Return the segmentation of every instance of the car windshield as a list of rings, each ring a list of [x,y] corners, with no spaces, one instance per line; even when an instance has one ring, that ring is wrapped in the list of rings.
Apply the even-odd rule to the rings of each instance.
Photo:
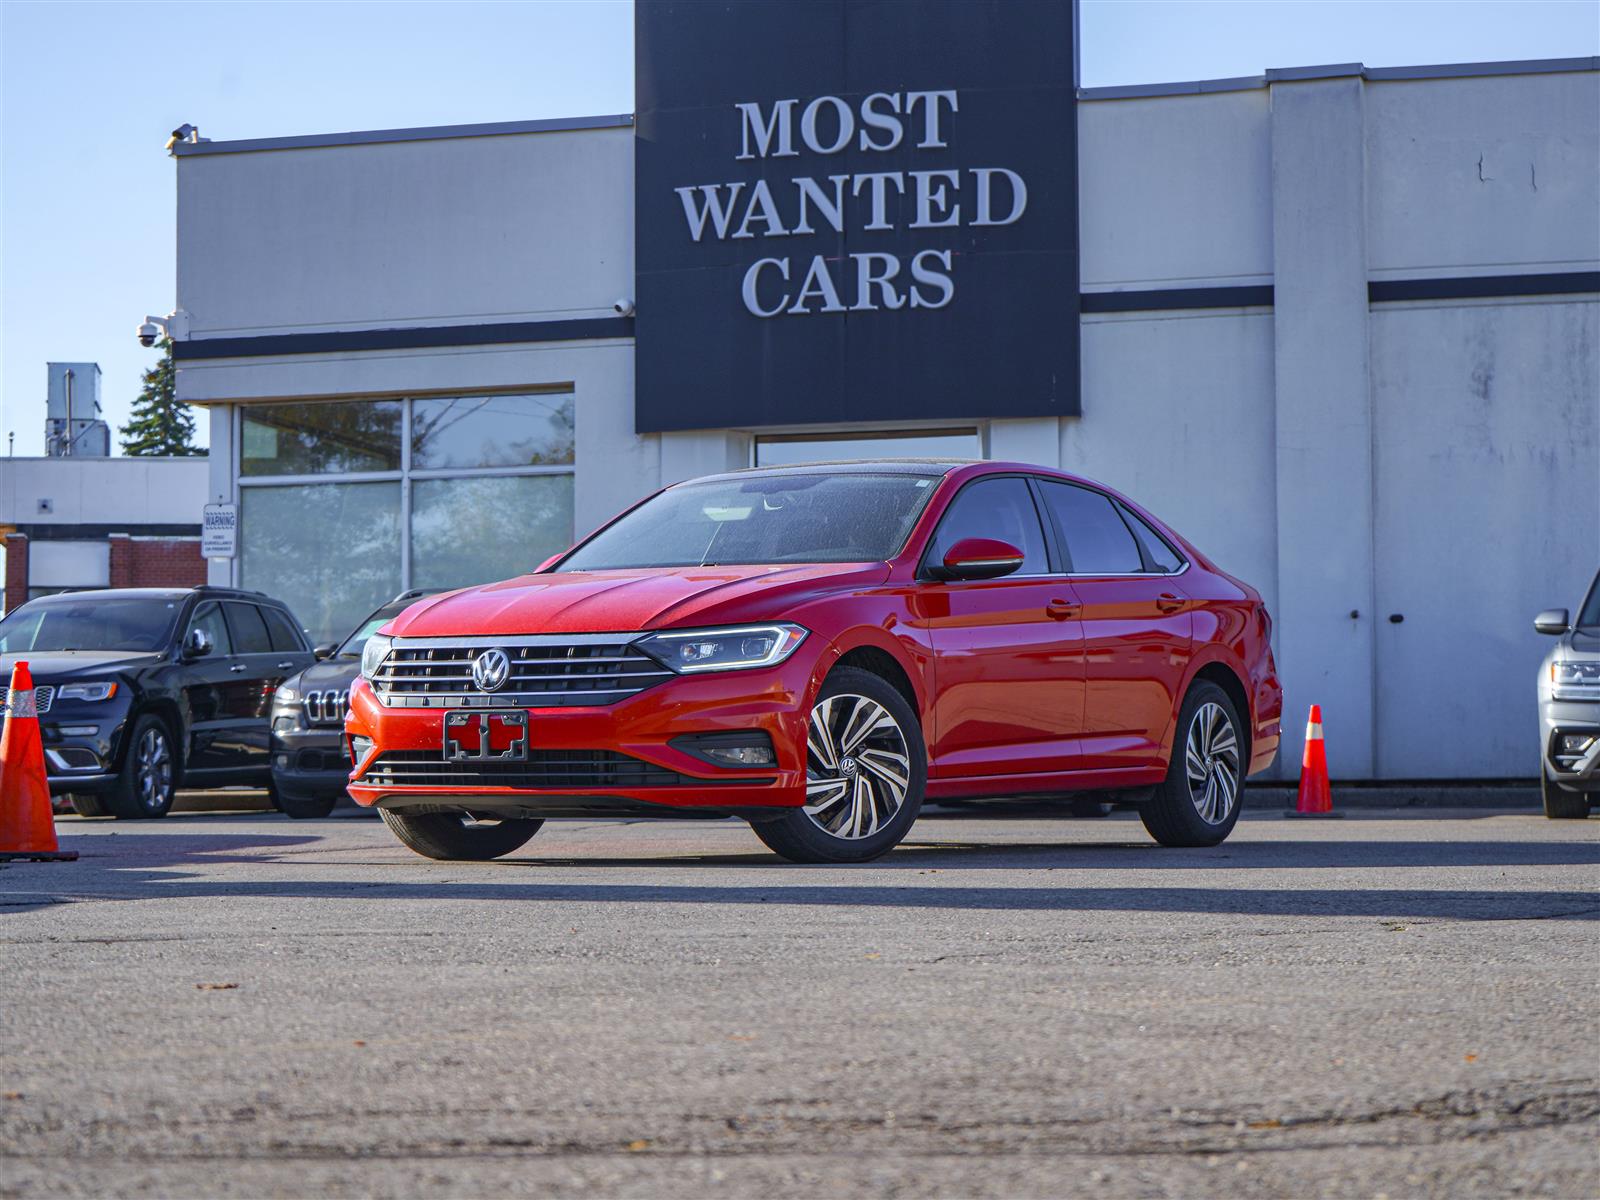
[[[126,597],[114,598],[75,599],[55,598],[30,602],[0,620],[0,654],[80,650],[99,651],[155,652],[166,648],[182,602],[179,598]]]
[[[380,628],[399,613],[402,609],[384,609],[369,617],[342,643],[337,652],[337,657],[359,659],[366,641]]]
[[[558,571],[747,564],[861,562],[886,560],[898,554],[933,490],[938,474],[840,472],[764,475],[686,483],[663,491],[606,527],[559,564]]]
[[[1578,616],[1576,624],[1582,628],[1593,628],[1600,627],[1600,573],[1597,573],[1584,604]]]

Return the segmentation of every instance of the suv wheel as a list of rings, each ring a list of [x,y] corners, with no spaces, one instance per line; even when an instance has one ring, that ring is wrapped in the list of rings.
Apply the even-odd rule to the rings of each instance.
[[[1543,810],[1548,819],[1585,819],[1589,812],[1589,798],[1585,793],[1570,791],[1549,779],[1546,765],[1541,756],[1540,769],[1540,785]]]
[[[845,667],[832,671],[821,688],[809,721],[806,773],[806,804],[775,819],[754,824],[754,832],[769,848],[791,861],[810,863],[866,862],[887,852],[902,840],[920,811],[926,780],[926,752],[918,718],[901,693],[880,677],[860,669]]]
[[[175,795],[176,767],[170,734],[165,723],[153,714],[146,713],[138,717],[133,724],[122,767],[113,788],[104,795],[104,805],[111,814],[120,819],[144,819],[164,817],[171,808]]]
[[[530,840],[544,823],[538,819],[511,819],[478,821],[461,812],[417,813],[379,809],[381,818],[399,840],[416,853],[438,860],[488,861],[513,852]]]
[[[1148,831],[1161,845],[1191,847],[1218,845],[1229,835],[1238,819],[1246,764],[1240,720],[1229,697],[1219,686],[1203,680],[1192,686],[1181,708],[1167,777],[1139,812]]]
[[[93,818],[104,817],[111,815],[104,802],[102,796],[89,793],[71,793],[66,797],[73,811],[79,816],[85,818]]]

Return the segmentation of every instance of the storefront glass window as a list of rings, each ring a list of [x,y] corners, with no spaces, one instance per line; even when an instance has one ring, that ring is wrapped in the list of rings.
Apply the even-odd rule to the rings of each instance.
[[[431,398],[414,400],[411,431],[413,470],[510,466],[535,466],[572,464],[574,453],[574,405],[570,394],[521,394]]]
[[[317,643],[343,638],[372,610],[410,587],[454,588],[516,576],[570,545],[573,533],[574,406],[571,393],[530,393],[241,406],[239,411],[240,583],[286,602]]]
[[[334,474],[399,470],[401,465],[402,401],[365,401],[361,402],[313,402],[294,404],[245,406],[242,410],[240,475],[247,476]]]
[[[573,521],[571,476],[566,474],[425,480],[413,484],[412,521],[412,586],[450,588],[508,578],[535,569],[544,559],[570,545]]]
[[[285,601],[316,643],[341,637],[373,609],[393,598],[402,589],[400,532],[401,484],[381,481],[241,488],[241,542],[240,585]]]
[[[977,431],[972,429],[949,429],[851,435],[824,438],[806,437],[772,437],[759,439],[756,444],[755,465],[759,467],[787,465],[810,462],[881,458],[977,459],[982,457]]]

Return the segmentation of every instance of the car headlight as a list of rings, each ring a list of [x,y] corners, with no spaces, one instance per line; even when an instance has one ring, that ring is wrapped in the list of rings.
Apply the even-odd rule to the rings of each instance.
[[[277,688],[274,699],[276,703],[284,705],[296,704],[302,700],[302,694],[292,686],[284,685]]]
[[[107,700],[116,694],[118,686],[115,682],[63,684],[57,691],[56,700],[74,700],[94,702]]]
[[[363,647],[361,658],[361,675],[369,680],[373,679],[390,651],[393,639],[389,637],[375,634],[369,637]]]
[[[1553,699],[1600,699],[1600,661],[1577,661],[1555,660],[1550,663],[1550,680],[1553,687]]]
[[[786,660],[807,636],[806,630],[794,624],[781,623],[695,631],[658,633],[640,640],[636,645],[669,668],[680,673],[751,669],[773,666]]]

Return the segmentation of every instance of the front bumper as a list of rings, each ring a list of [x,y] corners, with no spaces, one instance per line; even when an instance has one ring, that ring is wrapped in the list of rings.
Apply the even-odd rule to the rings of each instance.
[[[110,790],[117,783],[121,746],[127,722],[128,706],[118,697],[106,702],[58,702],[39,720],[50,794],[97,794]]]
[[[321,798],[344,796],[350,769],[348,746],[341,725],[320,724],[307,727],[273,730],[271,748],[272,780],[280,792],[297,796]]]
[[[803,645],[791,659],[773,668],[679,676],[613,705],[529,709],[529,756],[622,755],[643,764],[625,763],[630,781],[611,786],[570,785],[536,787],[460,782],[475,775],[468,764],[447,782],[398,784],[378,781],[388,755],[444,763],[444,709],[384,708],[363,678],[352,688],[345,728],[347,736],[372,741],[350,778],[348,791],[359,805],[395,808],[431,805],[527,815],[653,812],[683,815],[754,812],[800,806],[805,798],[806,715],[832,653],[818,653]],[[670,742],[685,735],[761,730],[771,739],[776,762],[773,766],[718,767]]]
[[[1541,703],[1540,722],[1542,752],[1547,775],[1550,780],[1577,790],[1600,789],[1600,704],[1587,701],[1546,700]],[[1571,734],[1594,734],[1595,741],[1576,757],[1559,752],[1559,738]]]

